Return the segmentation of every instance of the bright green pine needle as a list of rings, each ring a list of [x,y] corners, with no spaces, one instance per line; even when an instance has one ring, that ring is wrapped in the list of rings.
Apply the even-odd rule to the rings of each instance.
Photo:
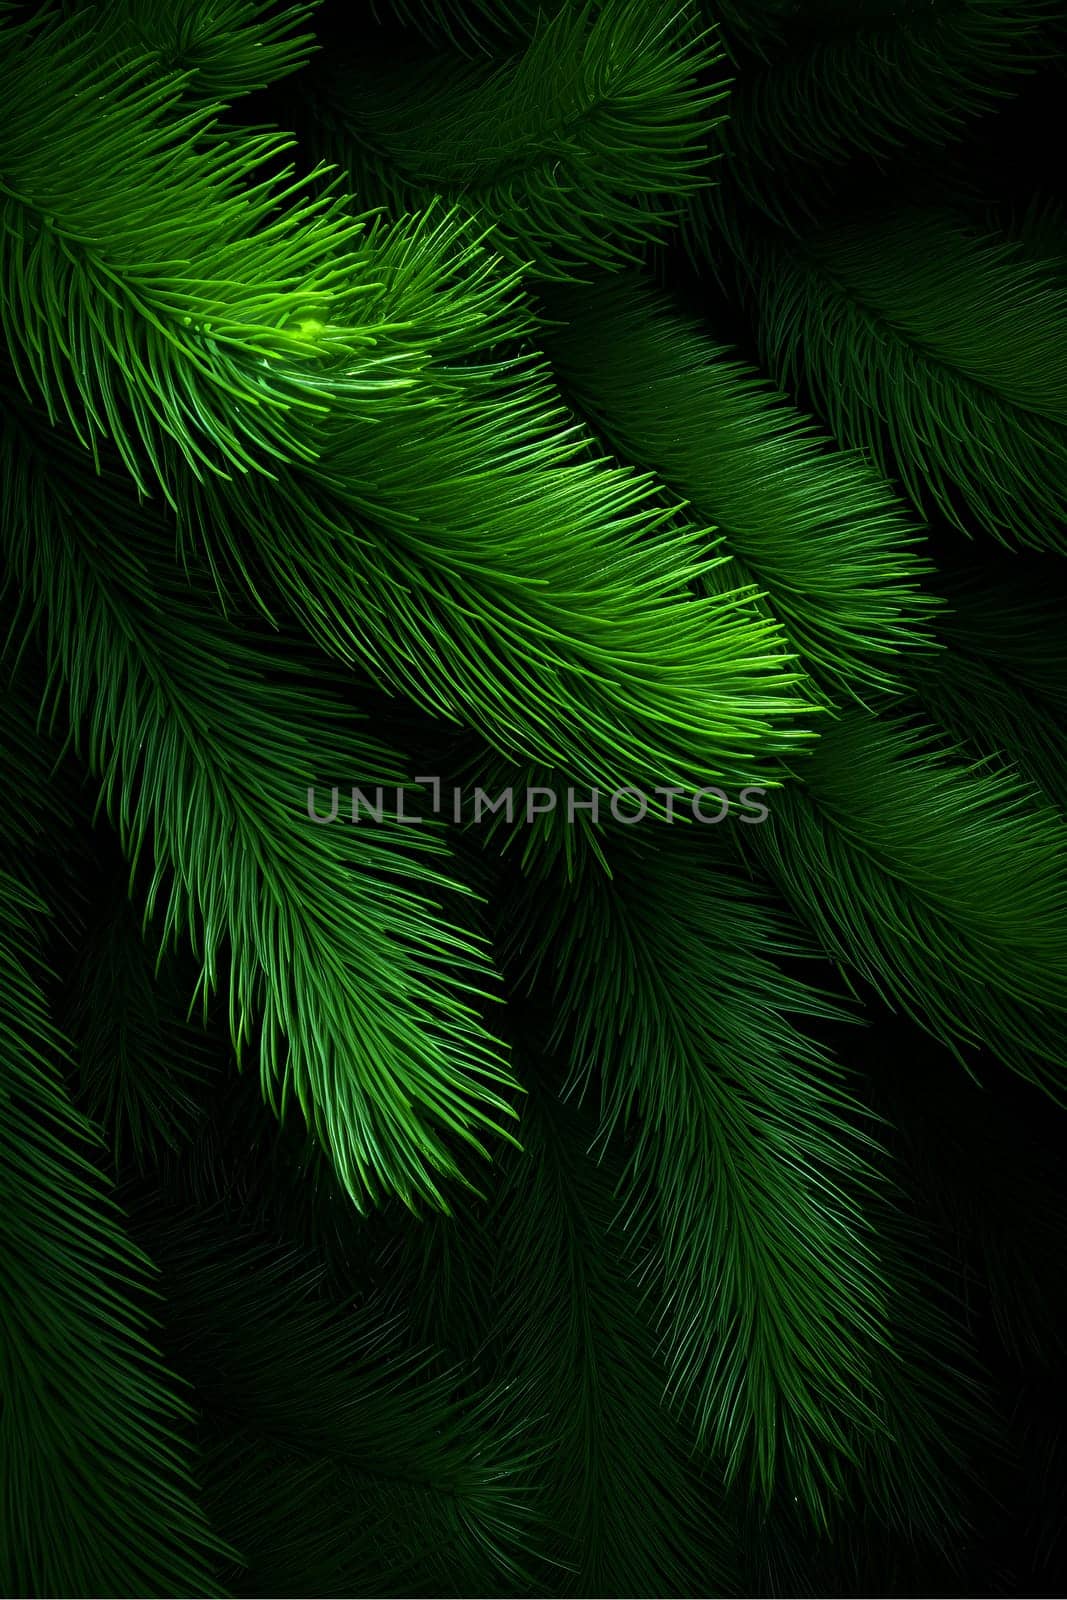
[[[10,564],[40,610],[55,687],[66,684],[74,727],[85,726],[87,754],[134,861],[151,838],[155,857],[147,907],[163,896],[165,938],[192,933],[206,993],[221,980],[228,989],[232,1032],[239,1047],[258,1023],[264,1092],[281,1110],[294,1095],[358,1203],[383,1189],[443,1205],[438,1175],[458,1171],[446,1134],[476,1149],[511,1109],[502,1094],[513,1082],[469,1000],[492,980],[485,948],[444,921],[432,896],[455,890],[439,830],[397,823],[315,826],[306,812],[309,785],[404,783],[392,753],[353,730],[354,712],[318,680],[212,617],[205,589],[186,591],[166,555],[166,531],[138,505],[127,482],[111,469],[94,478],[75,442],[31,413],[8,410],[0,526]]]
[[[885,483],[857,453],[830,451],[813,426],[752,369],[703,336],[698,325],[675,313],[667,300],[641,281],[611,278],[589,290],[561,290],[544,297],[549,324],[542,334],[555,367],[603,435],[625,459],[652,470],[688,502],[691,516],[716,528],[731,554],[767,593],[800,658],[809,669],[849,696],[895,683],[898,653],[923,644],[930,599],[918,591],[918,581],[930,565],[914,548],[921,537]],[[558,333],[550,324],[558,317],[566,324]]]
[[[494,275],[469,226],[438,216],[351,244],[358,227],[335,202],[304,197],[266,224],[279,199],[278,184],[239,185],[278,140],[195,147],[202,118],[175,119],[174,90],[123,70],[86,72],[81,34],[61,28],[8,30],[11,89],[0,149],[7,198],[5,326],[17,362],[94,444],[109,431],[140,487],[155,477],[208,544],[213,562],[248,575],[249,544],[319,642],[350,660],[357,657],[441,715],[470,718],[505,752],[555,759],[597,778],[753,776],[763,753],[798,748],[806,736],[779,632],[740,593],[694,603],[685,587],[710,561],[697,529],[652,537],[668,518],[649,483],[597,454],[534,359],[448,369],[461,330],[478,346],[523,328],[511,277]],[[455,282],[436,326],[429,309],[444,270]],[[41,129],[63,162],[42,162]]]
[[[209,483],[192,490],[182,515],[187,545],[206,547],[215,569],[240,567],[247,531],[258,532],[258,552],[274,584],[323,648],[343,659],[363,661],[388,687],[398,687],[435,714],[466,721],[506,755],[550,762],[611,789],[648,778],[693,787],[716,779],[774,782],[774,755],[804,747],[812,736],[801,722],[813,712],[796,688],[803,675],[787,654],[779,625],[756,610],[753,586],[729,581],[723,557],[699,528],[681,520],[653,480],[611,462],[563,405],[539,357],[447,373],[453,388],[416,423],[407,411],[383,413],[374,429],[337,427],[308,481],[285,472],[276,486],[248,478],[238,500]],[[696,599],[686,587],[719,567],[723,583]]]
[[[271,577],[320,642],[344,659],[370,656],[371,669],[439,715],[462,717],[505,754],[545,760],[612,788],[648,776],[692,787],[717,775],[743,782],[774,781],[774,755],[804,747],[812,736],[801,722],[813,713],[796,688],[802,676],[786,652],[780,628],[752,605],[755,591],[740,578],[695,600],[683,586],[726,561],[697,526],[680,521],[653,482],[594,454],[542,372],[527,369],[480,388],[460,408],[437,407],[419,431],[419,455],[404,448],[409,425],[382,421],[373,438],[348,436],[318,467],[333,496],[293,495],[281,505],[251,484],[243,496],[243,518],[283,520],[284,534],[265,554]],[[189,516],[223,563],[240,544],[218,496],[202,494]],[[388,544],[352,534],[365,523],[394,535]],[[375,442],[377,454],[373,491],[361,489]]]
[[[358,413],[375,393],[409,385],[412,356],[381,318],[362,320],[361,304],[376,288],[371,254],[354,246],[364,224],[346,214],[336,196],[299,193],[278,216],[286,178],[248,182],[258,165],[288,148],[280,134],[251,137],[235,151],[229,145],[197,146],[213,110],[179,113],[180,78],[150,76],[149,63],[95,59],[90,45],[101,41],[79,18],[1,28],[0,81],[7,109],[0,138],[0,321],[23,382],[37,387],[53,412],[65,412],[88,444],[111,436],[142,491],[156,479],[172,495],[177,471],[269,474],[274,461],[314,458],[314,424],[341,391]]]

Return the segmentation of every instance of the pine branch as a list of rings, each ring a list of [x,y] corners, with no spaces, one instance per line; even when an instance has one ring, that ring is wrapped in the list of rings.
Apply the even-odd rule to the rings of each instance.
[[[754,287],[762,348],[786,388],[806,383],[840,442],[866,450],[883,471],[898,478],[915,507],[938,511],[965,533],[971,520],[1006,544],[1061,550],[1067,507],[1067,287],[1040,265],[1027,263],[1019,246],[1001,238],[972,236],[952,214],[930,211],[901,213],[813,233],[794,245],[755,239],[746,265]]]
[[[371,668],[438,716],[461,717],[505,755],[549,762],[610,789],[648,777],[694,787],[697,777],[774,783],[776,755],[805,746],[811,736],[800,722],[811,713],[777,625],[757,610],[753,589],[723,584],[695,599],[686,589],[724,562],[698,528],[680,520],[653,483],[602,457],[562,405],[543,371],[530,365],[489,386],[483,373],[462,406],[438,408],[421,426],[418,442],[383,421],[371,436],[346,436],[320,468],[335,500],[316,498],[289,478],[283,501],[246,484],[239,517],[246,525],[285,518],[284,533],[262,554],[271,580],[324,646],[344,660],[372,655]],[[238,560],[242,542],[230,507],[219,495],[202,490],[188,514],[217,569]],[[364,520],[398,535],[391,544],[352,533]],[[365,484],[371,443],[377,450],[373,491],[347,486]]]
[[[729,1553],[710,1483],[703,1483],[688,1458],[686,1436],[661,1405],[662,1383],[635,1273],[635,1262],[616,1227],[615,1166],[611,1155],[594,1158],[589,1148],[596,1128],[556,1100],[547,1087],[534,1085],[523,1118],[523,1152],[509,1159],[489,1224],[496,1242],[497,1271],[491,1288],[502,1364],[539,1415],[539,1431],[549,1449],[541,1515],[554,1537],[551,1555],[575,1576],[562,1578],[562,1593],[585,1595],[678,1595],[729,1590]]]
[[[307,813],[307,789],[323,779],[392,785],[406,781],[390,751],[352,731],[354,715],[328,683],[212,616],[204,588],[186,590],[164,554],[166,535],[111,467],[94,478],[75,442],[28,411],[9,411],[0,525],[12,568],[35,600],[57,689],[65,682],[74,728],[84,728],[86,754],[135,864],[150,837],[156,861],[147,893],[148,916],[162,895],[164,941],[189,933],[200,960],[204,996],[220,982],[229,990],[230,1024],[237,1049],[258,1030],[263,1093],[282,1115],[293,1097],[329,1152],[344,1185],[360,1204],[382,1190],[444,1204],[437,1175],[459,1173],[450,1135],[477,1153],[511,1110],[502,1094],[514,1083],[471,1003],[493,976],[483,946],[448,924],[435,897],[455,891],[440,833],[383,817],[382,825],[314,827]]]
[[[3,26],[2,86],[8,111],[0,138],[3,258],[0,297],[4,333],[22,383],[39,389],[52,413],[63,410],[88,446],[110,435],[143,493],[157,480],[171,497],[179,473],[270,472],[275,461],[314,459],[313,425],[342,389],[353,407],[408,383],[412,352],[389,344],[386,318],[361,318],[363,297],[376,286],[371,256],[353,247],[363,224],[345,214],[336,196],[286,190],[285,177],[248,183],[259,164],[283,154],[289,143],[278,135],[252,136],[239,148],[197,143],[212,124],[212,109],[181,110],[181,78],[152,76],[153,60],[99,60],[102,32],[48,13],[31,24]]]
[[[983,1045],[1057,1099],[1063,1098],[1063,1015],[1067,1007],[1062,978],[1067,954],[1067,833],[1060,815],[1036,803],[1032,789],[1010,771],[991,771],[945,752],[943,734],[896,716],[848,710],[828,723],[799,783],[777,793],[767,824],[745,835],[798,915],[810,925],[829,956],[856,972],[884,998],[953,1050]]]
[[[561,378],[610,444],[626,459],[651,470],[686,500],[692,517],[715,528],[745,572],[765,591],[803,663],[830,685],[858,698],[874,686],[893,686],[900,652],[922,645],[931,601],[916,588],[930,564],[913,549],[921,539],[884,483],[857,454],[829,451],[813,426],[751,369],[702,335],[698,325],[675,314],[668,301],[641,282],[614,278],[588,291],[558,292],[547,297],[546,345]],[[566,325],[557,333],[551,325],[558,317]]]
[[[598,1071],[603,1084],[602,1137],[637,1120],[626,1202],[631,1224],[657,1241],[656,1286],[673,1401],[694,1410],[699,1436],[719,1457],[728,1483],[740,1480],[756,1499],[766,1503],[776,1487],[801,1498],[813,1517],[824,1523],[831,1503],[845,1494],[845,1465],[854,1458],[856,1433],[877,1432],[874,1365],[885,1340],[885,1288],[863,1203],[874,1181],[864,1137],[849,1127],[858,1110],[825,1052],[794,1029],[791,1016],[840,1017],[837,1006],[784,973],[777,962],[805,951],[741,877],[724,870],[720,851],[679,822],[656,849],[611,841],[612,878],[591,870],[567,886],[555,875],[509,917],[509,943],[534,973],[545,964],[577,1087]]]
[[[1022,1514],[1063,1475],[1053,1432],[1027,1437],[1026,1412],[1056,1411],[1063,1184],[1016,1133],[1010,1111],[1064,1096],[1067,646],[1056,562],[984,549],[982,582],[925,581],[921,520],[1029,548],[1067,549],[1067,294],[1062,216],[1048,203],[1018,214],[996,187],[1015,115],[987,116],[1043,67],[1018,113],[1030,144],[1063,19],[1063,0],[469,0],[382,0],[356,56],[315,0],[0,0],[0,744],[0,1270],[0,1591],[39,1594],[605,1594],[963,1592],[972,1578],[1015,1593],[980,1479],[1004,1470],[1000,1525],[1053,1563],[1051,1520]],[[945,1077],[907,1098],[892,1023],[865,1037],[866,1108],[822,1041],[848,1016],[795,965],[819,950],[970,1063],[976,1046],[1009,1068],[989,1105]],[[430,770],[466,791],[600,789],[603,811],[435,820],[313,824],[308,787],[393,787]],[[702,272],[745,275],[774,389],[624,268],[649,267],[698,302],[667,243],[674,229]],[[764,825],[626,827],[603,814],[619,788],[681,796],[713,784],[767,799]],[[40,723],[65,721],[129,858],[128,887],[104,897],[67,820],[72,758]],[[181,974],[161,963],[183,935],[196,962],[188,981],[258,1071],[189,1077]],[[1032,1479],[992,1434],[969,1336],[1028,1373],[1018,1436]],[[227,104],[297,73],[266,114],[301,106],[307,140],[233,122]],[[910,209],[862,219],[871,180],[890,178]],[[340,158],[348,176],[294,173],[306,152]],[[178,1386],[190,1381],[197,1424],[197,1486]],[[977,116],[976,145],[925,171]],[[767,899],[755,867],[768,873],[806,932]],[[114,1202],[98,1166],[116,1162],[131,1181]],[[74,928],[72,977],[45,964]],[[736,81],[727,125],[719,26]],[[496,941],[509,1005],[494,1014]],[[515,1041],[525,1096],[495,1035]],[[159,1327],[145,1312],[160,1261]],[[495,1163],[480,1195],[471,1154]],[[436,53],[402,64],[417,33]]]
[[[928,662],[915,663],[911,675],[919,698],[930,721],[945,731],[950,744],[979,758],[996,757],[1039,788],[1045,805],[1063,810],[1067,788],[1067,736],[1054,708],[1030,697],[994,666],[950,648]]]
[[[240,186],[272,141],[197,147],[197,117],[176,118],[173,87],[145,84],[126,65],[102,77],[79,33],[57,27],[36,32],[9,28],[10,117],[0,132],[7,218],[6,334],[50,407],[57,397],[90,443],[109,430],[140,487],[155,479],[184,510],[186,547],[205,543],[213,563],[252,586],[263,567],[318,641],[347,660],[358,659],[439,715],[467,718],[503,748],[631,782],[633,772],[751,774],[761,752],[797,748],[807,735],[791,726],[801,709],[776,629],[753,615],[744,593],[694,604],[686,585],[709,564],[697,529],[673,529],[650,484],[596,454],[535,361],[484,353],[528,324],[514,288],[461,222],[438,214],[350,247],[354,229],[340,202],[304,197],[277,216],[279,185]]]
[[[300,0],[279,10],[275,0],[64,0],[66,11],[92,26],[103,56],[113,63],[120,52],[127,51],[135,62],[151,61],[154,76],[180,75],[183,98],[228,103],[294,73],[304,66],[317,47],[314,32],[300,31],[314,16],[321,0]]]
[[[720,118],[725,88],[703,86],[720,61],[711,30],[698,31],[690,0],[611,0],[595,5],[585,1],[544,16],[521,52],[502,62],[430,59],[413,65],[325,63],[304,84],[308,139],[319,154],[347,169],[359,197],[403,214],[442,194],[492,225],[493,245],[506,260],[548,279],[586,278],[591,271],[639,262],[647,246],[664,239],[685,198],[706,183],[706,139]]]
[[[966,1525],[968,1453],[989,1431],[988,1415],[963,1328],[925,1275],[934,1243],[918,1234],[871,1163],[877,1147],[858,1125],[863,1114],[827,1053],[794,1029],[793,1017],[839,1018],[838,1006],[782,970],[780,963],[811,953],[709,841],[680,825],[655,849],[639,849],[616,828],[605,841],[611,878],[591,862],[564,888],[561,853],[538,889],[519,896],[503,918],[508,946],[536,977],[542,965],[554,976],[559,1035],[570,1044],[572,1092],[599,1077],[603,1104],[598,1143],[625,1128],[633,1150],[622,1188],[626,1229],[652,1244],[645,1292],[659,1303],[662,1344],[669,1368],[668,1398],[694,1413],[700,1438],[718,1452],[728,1478],[777,1518],[793,1500],[836,1536],[856,1514],[937,1546]]]

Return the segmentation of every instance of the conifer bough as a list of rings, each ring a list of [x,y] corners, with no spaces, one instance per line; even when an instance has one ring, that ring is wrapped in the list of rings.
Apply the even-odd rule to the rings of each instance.
[[[205,999],[227,964],[231,1029],[238,1048],[258,1032],[264,1093],[281,1109],[294,1097],[329,1152],[343,1184],[360,1205],[383,1186],[413,1204],[420,1198],[443,1204],[437,1175],[460,1171],[446,1133],[484,1150],[479,1135],[514,1114],[501,1092],[514,1083],[468,996],[486,991],[493,969],[478,941],[446,923],[431,895],[462,891],[445,867],[448,850],[438,832],[391,822],[367,830],[315,829],[301,810],[301,773],[371,773],[405,782],[392,751],[352,731],[353,713],[296,661],[283,670],[256,640],[213,618],[202,587],[186,590],[166,554],[164,534],[113,466],[95,476],[85,452],[9,399],[4,412],[6,442],[0,524],[9,564],[41,626],[53,687],[69,696],[71,719],[134,863],[151,837],[154,856],[146,906],[164,897],[163,939],[190,932],[201,960]]]
[[[1067,846],[1062,804],[1067,666],[1052,554],[1033,565],[1020,545],[1063,553],[1067,360],[1062,217],[1029,168],[1044,84],[1025,73],[1054,54],[1063,0],[515,0],[385,0],[344,39],[345,4],[254,0],[0,0],[0,560],[5,580],[0,903],[0,1590],[52,1595],[965,1593],[987,1582],[995,1516],[974,1485],[990,1468],[1027,1521],[997,1455],[1012,1429],[1032,1456],[1027,1420],[997,1414],[1003,1392],[1062,1360],[1063,1293],[1053,1268],[1067,1218],[1048,1097],[1064,1099]],[[313,826],[307,789],[454,773],[494,792],[522,774],[549,789],[766,788],[769,818],[753,829],[600,817]],[[258,1075],[200,1071],[203,1037],[258,1052]],[[986,194],[995,161],[1014,120],[1027,128],[1022,178]],[[82,768],[101,801],[93,821],[50,782]],[[836,990],[854,974],[878,1028],[859,1037]],[[974,537],[984,588],[951,581],[959,537]],[[160,971],[158,938],[193,944],[191,976]],[[933,1043],[927,1053],[893,1006],[966,1061],[989,1099]],[[61,763],[40,721],[64,709],[73,733]],[[1036,1573],[1053,1541],[1038,1523],[1016,1566]],[[998,1371],[987,1390],[975,1373],[975,1329]],[[205,1027],[187,1024],[198,968]],[[1051,1160],[1029,1162],[1026,1117]],[[736,75],[725,96],[718,22]],[[947,1108],[930,1123],[935,1073]]]
[[[0,138],[4,252],[0,302],[6,336],[22,380],[73,422],[88,445],[110,434],[140,488],[158,484],[183,514],[184,537],[218,539],[232,571],[261,565],[322,644],[349,659],[358,656],[437,713],[471,720],[507,753],[546,757],[614,787],[647,773],[692,787],[722,777],[773,781],[772,757],[803,744],[802,703],[779,630],[753,610],[750,589],[693,599],[686,585],[713,563],[697,530],[673,525],[649,482],[610,462],[565,412],[535,363],[503,354],[487,373],[469,364],[472,351],[516,331],[513,280],[494,277],[468,235],[450,259],[436,220],[365,240],[337,197],[290,196],[278,183],[245,181],[278,140],[198,143],[207,114],[180,111],[175,83],[86,59],[85,32],[79,21],[4,27],[3,86],[9,109]],[[426,320],[426,279],[451,280],[440,326]],[[471,335],[467,366],[447,361],[458,326]]]

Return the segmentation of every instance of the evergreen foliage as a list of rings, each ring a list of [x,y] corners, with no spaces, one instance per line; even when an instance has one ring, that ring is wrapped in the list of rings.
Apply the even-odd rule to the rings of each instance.
[[[0,1402],[0,1591],[16,1596],[673,1595],[1059,1592],[1065,1191],[1061,1124],[1067,1085],[1067,585],[1067,194],[1040,161],[1042,107],[1061,102],[1066,17],[1060,0],[381,0],[354,19],[339,0],[0,0]]]

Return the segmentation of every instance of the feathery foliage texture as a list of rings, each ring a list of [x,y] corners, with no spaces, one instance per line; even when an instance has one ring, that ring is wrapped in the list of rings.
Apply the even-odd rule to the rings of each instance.
[[[341,699],[312,681],[309,667],[297,661],[283,675],[263,648],[221,623],[212,629],[204,589],[183,588],[160,530],[141,512],[126,480],[104,470],[87,479],[77,500],[63,470],[82,466],[75,442],[50,451],[9,412],[7,434],[15,452],[6,472],[2,520],[15,573],[41,613],[49,667],[66,688],[73,725],[87,724],[86,750],[131,857],[138,858],[150,827],[156,866],[145,892],[150,910],[165,889],[164,938],[192,926],[205,987],[214,985],[220,946],[228,951],[230,1014],[237,1048],[257,1026],[265,1090],[282,1105],[292,1094],[321,1134],[343,1180],[357,1199],[384,1175],[373,1152],[391,1151],[387,1187],[407,1198],[423,1189],[438,1197],[431,1170],[457,1170],[432,1122],[460,1133],[508,1108],[491,1085],[510,1083],[497,1049],[462,993],[491,978],[487,960],[470,939],[437,918],[427,888],[457,889],[436,867],[446,848],[438,834],[403,827],[318,833],[308,815],[285,805],[291,772],[310,759],[310,776],[368,769],[404,781],[392,753],[355,735]],[[228,645],[225,715],[201,689],[204,651]]]
[[[155,74],[181,74],[183,92],[190,97],[226,101],[266,86],[303,67],[315,48],[315,34],[308,26],[315,9],[315,0],[279,8],[266,0],[106,0],[66,0],[66,10],[92,18],[102,57],[114,60],[124,50],[133,63],[147,58]]]
[[[565,317],[565,329],[548,340],[556,371],[623,457],[650,466],[726,539],[731,555],[750,572],[782,619],[793,647],[805,664],[848,695],[891,680],[890,658],[923,641],[922,622],[931,597],[918,591],[918,577],[929,569],[913,547],[920,539],[881,479],[858,455],[828,452],[812,428],[759,377],[676,316],[668,303],[640,285],[611,280],[592,291],[548,298],[546,314]]]
[[[671,1392],[694,1405],[697,1438],[711,1437],[731,1482],[749,1454],[755,1491],[770,1494],[783,1450],[788,1486],[818,1492],[825,1457],[848,1452],[847,1433],[873,1419],[867,1373],[885,1336],[882,1286],[861,1209],[840,1185],[862,1190],[873,1182],[856,1139],[849,1150],[844,1127],[850,1107],[815,1045],[791,1029],[790,1013],[831,1014],[833,1009],[776,969],[768,955],[792,948],[747,882],[709,854],[705,840],[685,830],[669,853],[613,855],[611,877],[594,870],[563,888],[549,879],[542,889],[544,930],[514,929],[518,943],[553,951],[560,1028],[571,1033],[574,1070],[582,1079],[603,1068],[603,1136],[638,1112],[642,1122],[633,1153],[633,1204],[644,1230],[658,1238]],[[780,1343],[796,1349],[794,1370],[783,1373],[774,1355]],[[620,952],[606,967],[598,954],[605,947]],[[660,997],[654,1010],[643,1003],[650,991]]]
[[[1063,98],[1063,0],[374,0],[0,0],[0,1592],[21,1596],[632,1596],[1060,1593],[1067,1092],[1067,192],[1044,147]]]
[[[493,243],[502,255],[549,279],[585,278],[593,271],[640,259],[641,246],[661,239],[686,197],[706,186],[707,143],[720,120],[725,88],[716,78],[721,58],[713,30],[700,30],[694,6],[670,7],[639,0],[630,5],[578,3],[548,13],[509,63],[494,65],[479,61],[443,77],[436,57],[391,71],[377,63],[347,70],[332,62],[322,63],[308,88],[324,130],[323,150],[371,187],[403,208],[442,192],[493,223]]]
[[[16,372],[50,411],[64,410],[87,446],[110,434],[141,491],[156,483],[183,520],[184,535],[246,572],[249,546],[321,643],[347,659],[361,654],[391,686],[409,687],[431,710],[468,717],[503,747],[530,758],[543,753],[603,782],[635,769],[696,785],[700,774],[751,777],[767,757],[802,742],[801,702],[779,632],[747,604],[747,590],[707,596],[695,607],[686,589],[710,564],[699,529],[670,523],[645,479],[614,464],[574,427],[533,356],[489,351],[526,324],[513,307],[514,278],[495,275],[466,229],[436,219],[368,238],[341,200],[266,178],[242,191],[242,166],[278,157],[286,141],[268,135],[197,150],[205,114],[180,108],[180,81],[93,59],[85,88],[80,28],[58,24],[14,35],[8,56],[13,96],[4,144],[8,292],[4,319]],[[63,190],[44,157],[49,127],[70,158]],[[457,277],[454,310],[436,307],[437,279]],[[146,228],[163,260],[140,265]],[[102,147],[89,105],[106,104]],[[144,214],[129,210],[130,189],[144,196]]]
[[[894,473],[917,508],[937,512],[966,533],[971,525],[1011,544],[1062,551],[1067,501],[1067,286],[1041,262],[1028,262],[1019,242],[982,234],[974,225],[936,210],[899,210],[814,230],[798,240],[756,238],[745,262],[755,284],[759,340],[782,382],[804,379],[841,442],[865,449],[885,471]]]

